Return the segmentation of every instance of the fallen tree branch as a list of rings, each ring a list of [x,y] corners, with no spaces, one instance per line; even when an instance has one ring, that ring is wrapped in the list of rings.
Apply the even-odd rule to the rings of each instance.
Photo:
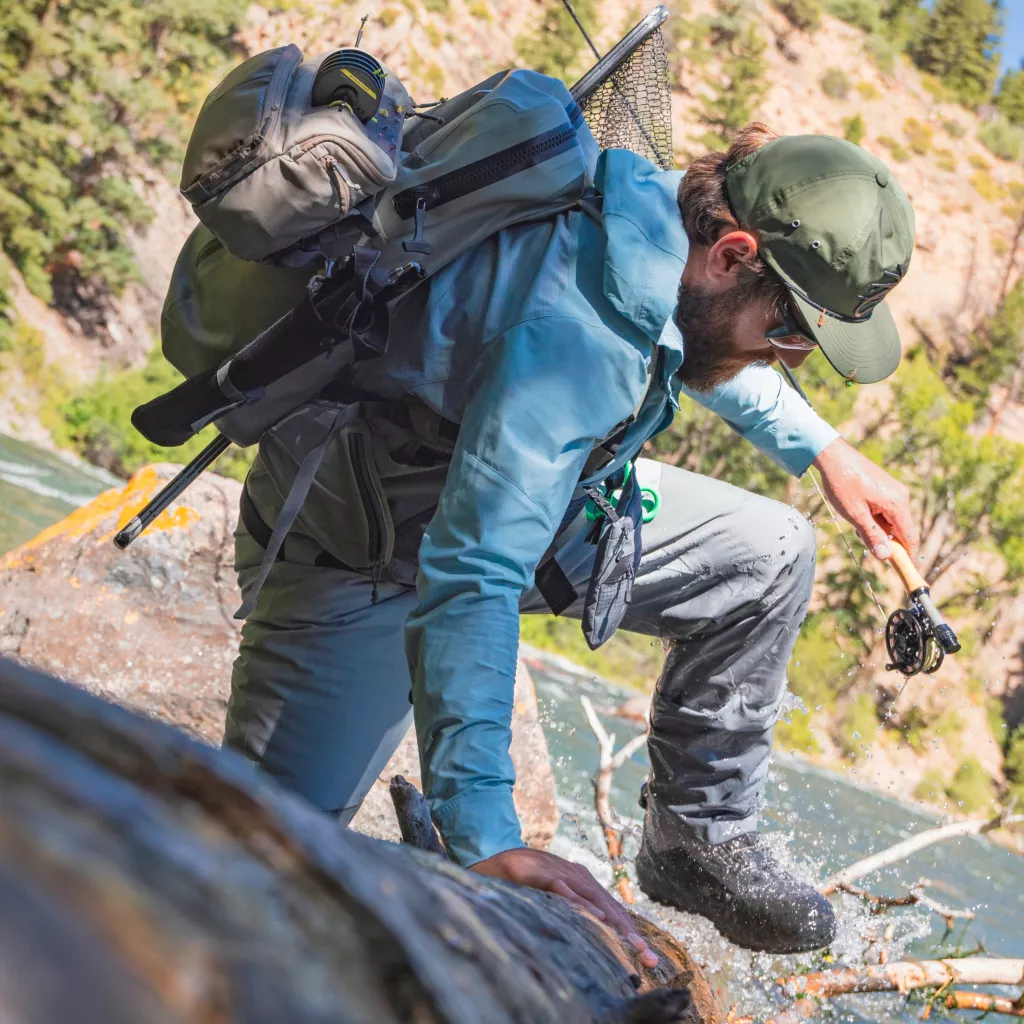
[[[910,906],[918,905],[943,918],[948,929],[952,929],[954,920],[973,920],[975,916],[974,911],[968,908],[956,909],[945,906],[924,894],[923,889],[925,884],[923,880],[916,883],[906,895],[893,897],[877,895],[845,883],[838,883],[834,889],[863,899],[873,905],[871,914],[880,914],[893,907]]]
[[[632,905],[635,899],[622,852],[621,830],[614,824],[614,817],[610,804],[610,786],[613,773],[646,742],[646,732],[638,734],[618,751],[614,750],[615,734],[609,735],[601,723],[589,698],[582,695],[581,700],[588,721],[597,739],[599,747],[599,769],[594,782],[596,812],[601,825],[612,866],[616,887],[624,903]]]
[[[929,961],[896,961],[888,964],[836,969],[780,978],[778,983],[790,997],[811,996],[822,998],[854,993],[895,991],[901,994],[924,988],[938,988],[952,984],[987,985],[1024,985],[1024,959],[971,956]]]
[[[401,775],[396,775],[390,780],[389,791],[395,810],[403,842],[429,852],[436,853],[448,860],[447,855],[434,827],[426,799],[415,786],[410,783]]]
[[[957,990],[948,994],[943,1005],[950,1009],[979,1010],[985,1013],[993,1012],[1016,1017],[1024,1017],[1024,1003],[1019,999],[1015,1001],[1005,997],[996,996],[983,993]]]
[[[823,895],[831,895],[841,887],[882,868],[897,862],[933,844],[959,836],[984,834],[1006,825],[1024,821],[1024,816],[1010,816],[1009,809],[1004,809],[995,817],[988,819],[971,819],[952,823],[916,834],[886,849],[862,859],[842,870],[820,884],[817,890]]]

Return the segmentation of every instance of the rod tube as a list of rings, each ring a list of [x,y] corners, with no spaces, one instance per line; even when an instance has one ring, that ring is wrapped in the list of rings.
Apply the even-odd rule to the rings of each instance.
[[[113,542],[119,549],[124,550],[177,498],[221,455],[225,452],[232,442],[225,436],[218,434],[217,438],[203,449],[195,458],[170,480],[150,502],[121,530],[115,535]]]

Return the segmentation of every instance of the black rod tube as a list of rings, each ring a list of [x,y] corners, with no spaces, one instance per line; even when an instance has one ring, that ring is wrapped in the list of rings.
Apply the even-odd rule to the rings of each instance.
[[[116,547],[124,550],[231,445],[231,441],[225,436],[218,434],[217,438],[207,446],[166,485],[113,539]]]

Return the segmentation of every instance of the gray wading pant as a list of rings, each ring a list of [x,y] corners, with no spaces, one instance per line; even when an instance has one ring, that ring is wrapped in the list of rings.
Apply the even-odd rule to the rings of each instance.
[[[623,629],[671,641],[654,699],[650,741],[651,792],[707,840],[715,844],[754,828],[765,784],[772,733],[786,683],[786,667],[812,591],[816,543],[811,525],[792,508],[704,476],[665,466],[660,476],[661,505],[656,519],[643,528],[643,559]],[[347,824],[411,723],[410,684],[403,637],[403,623],[416,602],[414,591],[382,582],[377,605],[371,604],[371,585],[367,577],[339,570],[277,561],[242,632],[240,653],[234,667],[224,742]],[[582,515],[560,542],[557,560],[582,595],[595,553]],[[236,566],[244,595],[256,575],[263,551],[240,524],[236,536]],[[543,598],[533,589],[522,600],[523,612],[546,612]],[[579,618],[582,601],[565,614]]]

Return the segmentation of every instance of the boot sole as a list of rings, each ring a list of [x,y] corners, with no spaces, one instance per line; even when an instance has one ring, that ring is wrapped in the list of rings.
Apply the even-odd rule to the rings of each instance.
[[[770,935],[758,940],[750,939],[749,928],[772,929],[772,922],[765,920],[741,924],[730,919],[732,908],[716,899],[708,889],[679,894],[665,884],[662,872],[648,862],[642,848],[634,863],[639,887],[654,902],[683,912],[695,914],[709,920],[724,937],[737,946],[754,951],[776,954],[798,954],[826,948],[835,936],[824,941],[813,940],[803,943],[787,940],[781,935],[773,942]]]

